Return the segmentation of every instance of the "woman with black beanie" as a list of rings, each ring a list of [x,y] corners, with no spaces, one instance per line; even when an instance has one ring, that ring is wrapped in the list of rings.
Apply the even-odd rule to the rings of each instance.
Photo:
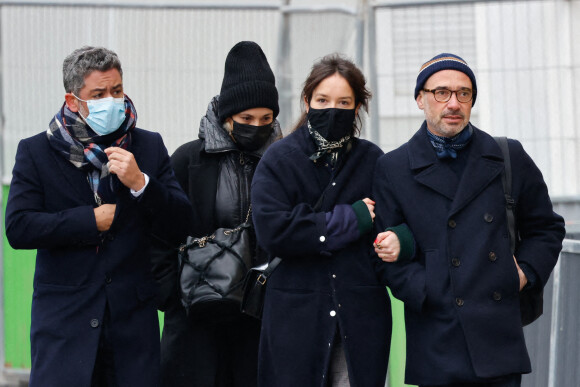
[[[194,226],[189,235],[199,237],[212,234],[217,228],[234,228],[245,221],[250,207],[250,187],[256,165],[267,148],[282,135],[276,118],[279,112],[278,97],[274,75],[260,46],[254,42],[242,41],[233,47],[226,58],[224,76],[220,94],[210,101],[206,115],[201,119],[198,139],[187,143],[178,148],[171,158],[176,177],[192,203],[194,210]],[[161,309],[165,311],[164,329],[161,342],[162,382],[164,386],[235,387],[255,387],[257,383],[257,369],[260,322],[239,312],[239,304],[217,302],[201,309],[194,308],[187,313],[180,301],[177,257],[175,253],[167,252],[165,259],[158,255],[155,270],[162,294]],[[257,243],[252,229],[252,245],[255,252],[253,264],[261,264],[267,260]]]

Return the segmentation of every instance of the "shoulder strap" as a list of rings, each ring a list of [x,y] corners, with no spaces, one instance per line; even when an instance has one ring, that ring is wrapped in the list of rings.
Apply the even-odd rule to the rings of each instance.
[[[504,158],[504,170],[502,173],[502,181],[506,203],[506,210],[510,241],[510,247],[512,254],[515,252],[515,244],[516,240],[515,233],[515,226],[514,201],[511,196],[512,182],[512,176],[511,163],[507,138],[508,137],[493,137],[500,147]]]
[[[262,274],[265,280],[269,277],[274,270],[282,260],[280,257],[274,257],[269,263],[266,268]]]

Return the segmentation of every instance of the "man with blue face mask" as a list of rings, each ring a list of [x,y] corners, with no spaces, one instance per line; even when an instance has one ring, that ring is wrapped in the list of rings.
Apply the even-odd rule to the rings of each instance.
[[[21,141],[18,148],[6,213],[6,235],[12,247],[19,249],[37,249],[31,328],[31,350],[32,360],[30,386],[156,386],[160,385],[159,366],[159,326],[154,300],[157,290],[152,276],[149,256],[150,234],[174,245],[180,244],[191,225],[191,205],[174,177],[166,149],[159,134],[136,128],[137,113],[131,100],[124,94],[120,61],[115,53],[105,48],[83,47],[70,54],[63,63],[65,102],[50,122],[47,131]]]
[[[96,134],[101,135],[110,134],[118,129],[125,119],[125,103],[124,98],[107,97],[94,100],[83,100],[72,94],[80,101],[86,103],[89,113],[87,117],[85,117],[80,114],[83,119]]]

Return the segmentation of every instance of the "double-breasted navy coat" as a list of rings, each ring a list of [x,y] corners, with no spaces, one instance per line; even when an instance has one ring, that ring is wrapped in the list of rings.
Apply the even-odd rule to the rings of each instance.
[[[383,387],[385,382],[391,331],[391,316],[390,303],[384,283],[374,267],[382,263],[372,249],[373,236],[371,232],[339,250],[329,251],[326,241],[327,230],[325,214],[339,204],[350,204],[371,196],[373,168],[377,159],[383,152],[375,145],[365,140],[354,139],[343,167],[333,174],[321,159],[316,163],[308,158],[317,150],[306,127],[302,127],[285,138],[273,144],[265,153],[256,170],[252,184],[253,219],[259,243],[273,256],[278,256],[283,259],[268,281],[263,315],[259,357],[259,386],[296,387],[325,386],[333,339],[338,326],[345,351],[351,385],[362,387]],[[313,209],[327,187],[319,209]]]
[[[439,160],[429,141],[424,123],[422,128],[404,145],[380,158],[377,164],[374,191],[376,202],[376,224],[381,229],[404,222],[409,226],[415,237],[417,248],[414,261],[393,263],[385,272],[394,295],[405,303],[407,342],[406,382],[412,384],[441,384],[531,372],[531,367],[525,344],[519,306],[519,276],[510,250],[504,193],[501,178],[504,163],[500,148],[491,136],[475,128],[466,154],[467,158],[461,178],[451,168],[453,161]],[[528,265],[538,276],[538,287],[545,284],[557,260],[565,232],[562,218],[555,214],[541,173],[518,141],[508,140],[513,177],[512,195],[515,200],[517,227],[520,237],[515,254],[519,262]]]
[[[124,185],[118,190],[114,220],[109,232],[98,233],[94,215],[95,199],[87,181],[86,174],[52,149],[45,132],[21,141],[18,147],[6,212],[6,234],[11,245],[18,249],[37,249],[32,307],[31,338],[32,367],[30,386],[90,386],[106,303],[109,309],[113,358],[119,386],[159,386],[159,331],[157,314],[153,300],[156,290],[149,257],[150,233],[177,244],[185,237],[191,217],[191,205],[173,175],[166,149],[159,134],[134,128],[129,151],[133,153],[140,169],[151,178],[144,192],[137,200]]]

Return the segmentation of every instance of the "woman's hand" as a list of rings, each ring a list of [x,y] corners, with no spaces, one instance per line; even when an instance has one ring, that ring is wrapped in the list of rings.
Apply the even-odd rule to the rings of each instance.
[[[374,212],[375,202],[369,198],[365,198],[361,200],[366,204],[372,219],[374,222],[375,214]]]
[[[391,263],[397,261],[401,249],[399,240],[397,236],[394,232],[390,231],[386,231],[378,234],[376,239],[373,245],[378,256],[385,262]]]

